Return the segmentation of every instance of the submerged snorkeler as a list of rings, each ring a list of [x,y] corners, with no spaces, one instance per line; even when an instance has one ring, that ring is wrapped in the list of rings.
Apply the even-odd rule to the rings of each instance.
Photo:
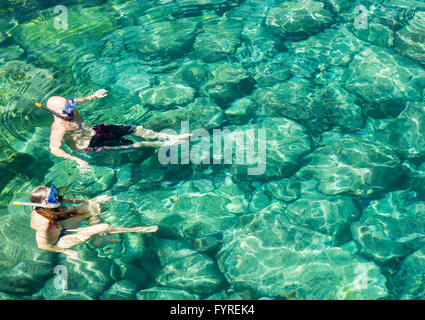
[[[100,196],[90,200],[67,198],[59,195],[58,189],[54,186],[50,189],[44,186],[38,186],[32,190],[30,196],[31,202],[15,202],[16,205],[26,205],[34,207],[31,214],[31,228],[36,231],[36,239],[38,247],[41,249],[54,252],[61,252],[73,259],[79,259],[79,252],[69,249],[87,241],[93,237],[93,246],[99,246],[110,243],[115,243],[121,240],[114,238],[113,234],[126,233],[146,233],[157,232],[158,226],[144,227],[136,227],[128,228],[111,226],[105,223],[101,223],[100,216],[100,203],[111,200],[109,196]],[[83,205],[68,209],[62,206],[63,203],[83,203]],[[88,227],[80,227],[82,222],[88,218]]]
[[[82,117],[75,108],[76,104],[107,96],[107,90],[103,89],[97,91],[92,95],[85,97],[67,100],[59,96],[53,96],[48,99],[47,104],[47,108],[37,103],[35,104],[50,112],[54,115],[54,121],[51,127],[50,144],[50,150],[53,155],[67,159],[76,161],[81,169],[89,169],[89,164],[85,161],[69,154],[61,149],[63,140],[72,149],[82,150],[86,152],[109,150],[123,150],[132,148],[172,146],[184,142],[181,140],[187,138],[191,134],[177,135],[172,135],[163,133],[159,133],[146,129],[141,126],[132,126],[109,124],[103,124],[92,126],[84,122]],[[130,140],[122,137],[127,135],[131,135],[150,140],[159,139],[169,139],[166,141],[148,141],[134,142]]]

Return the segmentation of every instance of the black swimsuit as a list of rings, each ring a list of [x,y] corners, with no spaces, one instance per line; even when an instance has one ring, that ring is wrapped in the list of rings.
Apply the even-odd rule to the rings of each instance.
[[[113,150],[123,150],[132,148],[134,142],[131,140],[123,138],[123,136],[132,134],[136,131],[135,127],[131,126],[122,125],[106,124],[102,123],[93,127],[96,132],[96,135],[92,137],[88,147],[82,150],[88,152],[94,151]]]

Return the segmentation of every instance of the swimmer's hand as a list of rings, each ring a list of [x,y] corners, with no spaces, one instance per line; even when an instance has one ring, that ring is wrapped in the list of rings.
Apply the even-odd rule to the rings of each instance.
[[[70,258],[74,260],[80,260],[80,256],[78,252],[77,251],[66,249],[63,253],[69,257]]]
[[[82,173],[86,173],[92,170],[88,162],[85,161],[78,158],[76,158],[75,161],[77,162],[78,166],[77,166],[80,172]]]
[[[89,203],[100,203],[109,201],[113,198],[110,196],[104,195],[100,195],[102,196],[99,196],[95,198],[88,200]]]
[[[95,96],[97,98],[103,98],[107,96],[108,95],[108,91],[105,89],[101,89],[97,91],[92,95]]]

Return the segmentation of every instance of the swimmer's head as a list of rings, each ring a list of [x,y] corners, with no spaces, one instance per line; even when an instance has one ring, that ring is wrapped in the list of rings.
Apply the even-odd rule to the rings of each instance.
[[[57,221],[64,220],[66,216],[65,211],[66,209],[61,207],[59,208],[53,208],[35,207],[34,210],[39,214],[48,219],[49,223],[53,225],[57,225]],[[51,189],[47,187],[43,186],[38,186],[32,190],[30,194],[30,199],[32,203],[48,204],[49,202],[48,200]]]
[[[68,102],[64,97],[56,96],[51,96],[47,101],[47,108],[53,111],[66,117],[71,115],[72,113],[72,108],[69,108],[70,103],[74,101],[70,101]],[[64,106],[68,106],[65,109]],[[64,110],[66,111],[68,112],[64,112]]]
[[[30,194],[30,198],[31,202],[36,203],[48,203],[47,200],[50,190],[48,187],[44,186],[38,186],[32,190]]]
[[[78,211],[78,208],[74,208],[68,209],[64,207],[51,208],[39,207],[35,206],[34,210],[39,214],[48,219],[50,224],[55,224],[59,221],[65,220],[75,216],[83,215],[87,213],[83,211],[82,213]],[[35,203],[46,204],[50,203],[49,198],[54,187],[50,188],[43,186],[38,186],[31,191],[30,196],[31,202]],[[63,196],[58,196],[59,203],[63,202]],[[59,190],[67,190],[69,187],[60,187]]]

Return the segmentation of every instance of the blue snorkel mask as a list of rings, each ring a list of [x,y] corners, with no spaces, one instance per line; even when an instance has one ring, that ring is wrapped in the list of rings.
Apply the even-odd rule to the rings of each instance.
[[[73,114],[73,109],[74,109],[76,105],[74,99],[68,99],[65,104],[62,110],[63,113],[69,116],[72,116]]]
[[[59,193],[58,189],[53,185],[51,189],[47,199],[49,203],[55,204],[58,203]]]

